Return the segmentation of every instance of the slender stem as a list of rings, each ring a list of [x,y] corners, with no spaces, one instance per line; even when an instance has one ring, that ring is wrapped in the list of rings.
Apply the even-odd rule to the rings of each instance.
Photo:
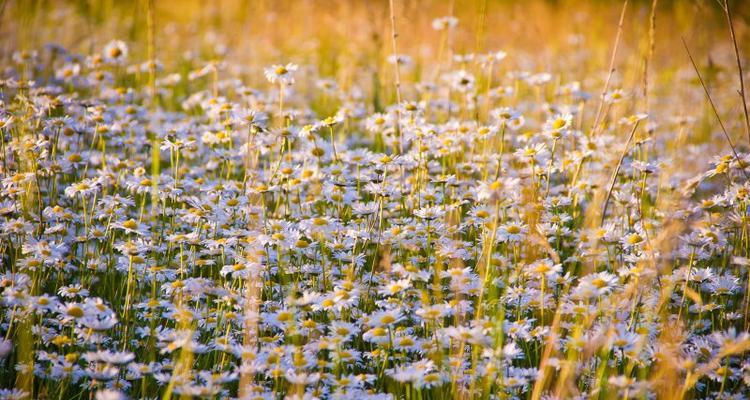
[[[608,91],[611,80],[614,70],[614,65],[618,49],[623,28],[623,24],[628,2],[628,0],[625,0],[621,12],[614,44],[609,64],[608,75],[606,79],[605,84],[602,90],[595,120],[592,130],[592,134],[596,136],[599,125],[601,121],[605,95]]]
[[[745,129],[748,140],[750,143],[750,117],[748,114],[748,108],[745,94],[744,77],[742,65],[736,37],[731,15],[731,12],[728,4],[728,0],[723,0],[723,7],[729,28],[735,54],[735,58],[738,70],[738,75],[740,86],[739,94],[742,100],[743,110],[745,121]]]
[[[399,141],[399,152],[403,154],[403,143],[401,135],[400,121],[401,117],[400,115],[401,97],[401,88],[400,71],[399,58],[397,50],[397,40],[398,34],[396,28],[395,13],[394,0],[389,0],[389,4],[391,27],[391,36],[392,52],[394,59],[395,85],[397,105],[396,110],[396,128]]]
[[[682,42],[694,69],[703,88],[724,135],[727,140],[738,163],[738,167],[745,177],[746,179],[748,176],[744,169],[745,165],[741,160],[736,150],[735,146],[726,129],[711,97],[708,89],[693,58],[683,37]]]
[[[149,87],[153,97],[152,101],[156,101],[156,86],[155,77],[156,73],[155,52],[155,19],[154,10],[155,6],[154,4],[155,0],[147,0],[148,2],[147,12],[148,48],[148,54],[149,64],[148,68],[149,72]]]
[[[646,113],[650,113],[649,90],[649,84],[651,61],[653,57],[655,46],[655,35],[656,15],[656,11],[658,0],[652,0],[649,24],[649,34],[648,32],[649,43],[644,62],[644,69],[643,92]]]
[[[331,143],[335,162],[338,163],[339,159],[337,153],[335,142],[335,136],[334,131],[332,126],[329,127]]]
[[[629,148],[638,126],[641,121],[636,121],[630,133],[622,153],[620,157],[610,180],[609,186],[606,195],[603,206],[600,225],[603,226],[605,221],[609,201],[613,190],[623,161],[628,152]]]

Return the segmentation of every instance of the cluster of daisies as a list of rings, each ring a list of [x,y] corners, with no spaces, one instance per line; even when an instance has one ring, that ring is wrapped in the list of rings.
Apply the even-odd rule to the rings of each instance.
[[[432,79],[402,84],[398,94],[403,100],[386,105],[372,98],[377,88],[337,83],[304,66],[285,64],[264,69],[265,84],[250,88],[222,62],[191,60],[193,71],[169,74],[157,60],[133,64],[126,43],[113,41],[96,54],[84,56],[53,46],[37,52],[17,52],[5,67],[0,85],[1,181],[0,208],[0,398],[234,398],[247,399],[652,398],[656,397],[743,398],[750,395],[749,274],[750,153],[730,151],[722,136],[711,130],[701,143],[694,140],[706,123],[667,99],[652,101],[647,115],[639,92],[585,86],[550,73],[510,69],[504,52],[459,55]],[[435,20],[435,30],[451,29],[455,19]],[[409,57],[398,54],[388,68],[408,65]],[[687,91],[695,103],[703,101],[699,87]],[[732,94],[716,98],[720,106],[737,100]]]

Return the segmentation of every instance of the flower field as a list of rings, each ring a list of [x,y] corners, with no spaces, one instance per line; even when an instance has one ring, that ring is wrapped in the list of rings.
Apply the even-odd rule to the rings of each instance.
[[[182,2],[162,0],[53,2],[0,0],[0,399],[502,399],[742,399],[750,397],[750,127],[745,89],[750,68],[750,6],[740,1],[549,1],[455,0]]]

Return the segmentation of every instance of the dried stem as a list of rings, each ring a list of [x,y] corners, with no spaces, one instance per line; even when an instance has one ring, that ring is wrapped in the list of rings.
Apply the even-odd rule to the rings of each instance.
[[[154,0],[148,0],[147,14],[148,46],[148,54],[149,64],[148,68],[149,72],[149,87],[151,91],[153,105],[156,100],[156,85],[155,77],[156,73],[155,52],[155,31]]]
[[[605,221],[609,201],[616,182],[617,177],[623,161],[628,152],[631,143],[634,137],[636,131],[639,125],[640,121],[636,121],[630,133],[622,153],[618,161],[611,177],[609,185],[604,202],[602,212],[600,225],[603,226]]]
[[[743,111],[745,120],[745,131],[748,138],[748,142],[750,143],[750,118],[748,114],[748,108],[745,94],[744,77],[738,45],[732,20],[731,13],[728,3],[728,0],[723,0],[723,4],[722,7],[726,17],[730,32],[735,54],[735,58],[738,70],[738,74],[740,86],[739,94],[742,100]]]
[[[747,175],[744,169],[744,164],[741,160],[736,150],[735,146],[724,125],[713,101],[711,97],[708,89],[693,58],[685,41],[681,36],[682,42],[694,69],[703,88],[724,135],[733,152],[739,167],[743,174],[747,179]]]
[[[623,29],[624,18],[629,0],[625,0],[621,12],[619,20],[618,27],[612,52],[608,71],[608,75],[606,79],[605,84],[600,96],[600,99],[594,124],[591,132],[596,135],[602,116],[605,96],[609,89],[609,87],[614,70],[614,65]]]
[[[400,71],[399,58],[397,50],[397,40],[398,34],[396,28],[395,13],[394,0],[389,0],[389,8],[390,12],[392,53],[394,58],[395,81],[396,97],[397,101],[396,114],[397,119],[396,124],[397,133],[399,138],[399,149],[400,153],[403,153],[403,147],[400,124],[400,111],[399,107],[401,106],[401,88]]]
[[[648,37],[649,41],[644,63],[643,98],[644,96],[646,114],[650,112],[649,89],[650,69],[655,47],[655,36],[656,12],[658,0],[652,0],[649,22],[649,30]]]

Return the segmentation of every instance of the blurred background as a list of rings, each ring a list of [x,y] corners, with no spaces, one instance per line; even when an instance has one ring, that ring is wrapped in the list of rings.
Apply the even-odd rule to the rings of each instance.
[[[239,77],[249,86],[267,85],[261,69],[273,63],[296,62],[315,76],[334,80],[344,90],[354,83],[365,92],[393,101],[393,67],[387,63],[391,50],[389,2],[385,0],[228,0],[216,1],[194,0],[79,0],[0,0],[0,59],[3,67],[8,67],[15,51],[41,51],[49,44],[61,45],[73,53],[88,55],[101,51],[104,45],[115,38],[126,42],[130,50],[128,64],[147,62],[149,9],[154,21],[155,58],[164,72],[178,72],[185,76],[212,61],[226,61],[221,77]],[[584,89],[597,93],[606,76],[623,1],[539,0],[509,1],[497,0],[394,0],[399,53],[405,56],[401,72],[404,82],[436,81],[435,71],[460,67],[461,55],[502,50],[509,54],[498,73],[521,70],[531,73],[552,72],[562,81],[580,81]],[[686,39],[709,84],[726,72],[725,80],[737,79],[728,28],[719,2],[712,0],[631,0],[627,6],[612,86],[635,90],[640,88],[650,41],[651,7],[656,4],[653,59],[649,63],[654,101],[668,101],[684,95],[674,85],[675,80],[696,80],[680,38]],[[750,2],[734,0],[730,4],[742,55],[750,54]],[[457,27],[440,31],[433,28],[434,19],[453,15],[459,21]]]
[[[251,64],[288,60],[318,65],[324,73],[335,75],[354,65],[372,65],[372,58],[390,55],[389,29],[389,4],[387,0],[152,0],[154,9],[157,53],[161,62],[175,61],[189,53],[207,58],[222,57]],[[493,0],[394,0],[399,34],[399,52],[411,56],[417,73],[436,60],[441,34],[432,28],[432,19],[453,15],[460,21],[445,45],[453,54],[476,53],[503,49],[513,55],[509,59],[528,69],[564,69],[570,74],[584,73],[583,68],[606,68],[622,5],[621,1],[541,0],[508,1]],[[8,58],[14,50],[38,49],[51,42],[84,54],[96,51],[113,38],[127,42],[134,56],[145,54],[149,0],[124,1],[120,0],[1,0],[0,5],[0,57]],[[654,65],[668,66],[677,59],[684,63],[685,55],[679,40],[682,35],[700,55],[707,49],[718,50],[728,44],[728,34],[721,10],[714,0],[660,1],[657,5]],[[641,50],[647,45],[651,0],[630,0],[625,21],[620,61],[637,63]],[[730,1],[740,42],[747,43],[750,1]]]

